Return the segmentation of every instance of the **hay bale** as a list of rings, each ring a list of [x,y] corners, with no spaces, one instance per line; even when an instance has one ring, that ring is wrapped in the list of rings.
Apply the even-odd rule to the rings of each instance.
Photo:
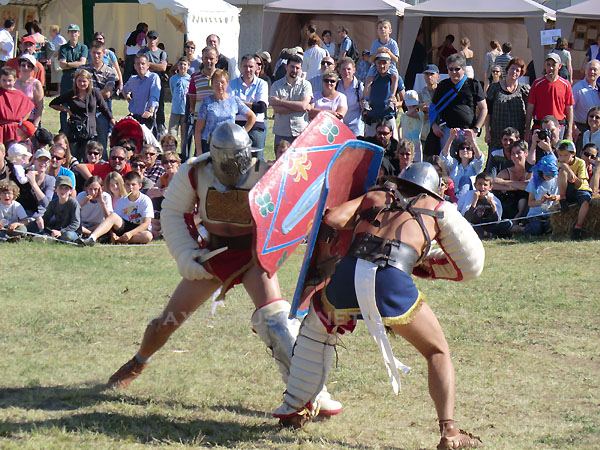
[[[570,237],[573,228],[577,220],[579,209],[579,205],[574,205],[569,208],[568,212],[564,213],[556,213],[551,215],[552,235],[556,237]],[[584,238],[593,238],[600,239],[600,198],[597,197],[592,199],[590,209],[586,219],[583,225],[583,234]]]

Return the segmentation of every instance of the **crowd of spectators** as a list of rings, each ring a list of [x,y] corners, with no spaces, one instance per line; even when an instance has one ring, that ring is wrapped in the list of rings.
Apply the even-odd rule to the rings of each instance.
[[[156,32],[141,21],[124,39],[122,61],[105,44],[105,36],[97,31],[89,47],[80,41],[80,26],[70,23],[65,39],[53,24],[46,39],[38,22],[29,24],[28,33],[17,43],[13,42],[14,22],[8,19],[0,33],[0,116],[2,217],[0,238],[19,238],[19,231],[65,240],[84,240],[87,244],[104,239],[124,243],[145,243],[160,236],[160,203],[168,184],[182,162],[208,151],[211,132],[222,122],[235,122],[247,129],[257,158],[263,159],[268,132],[273,133],[275,151],[283,152],[320,112],[342,120],[357,137],[384,147],[383,175],[396,175],[414,161],[430,160],[442,177],[441,193],[478,225],[482,236],[506,236],[513,232],[541,233],[549,230],[544,216],[553,207],[564,212],[575,202],[581,210],[572,235],[579,238],[593,195],[599,192],[598,147],[600,143],[600,97],[597,90],[600,65],[591,47],[586,63],[584,79],[576,82],[568,47],[563,40],[546,57],[541,78],[527,80],[526,61],[512,54],[512,44],[492,41],[484,62],[485,81],[474,78],[474,55],[467,37],[460,39],[460,50],[454,48],[454,35],[448,35],[436,51],[437,64],[422,65],[425,84],[420,90],[407,89],[398,71],[399,45],[392,37],[392,24],[386,19],[378,21],[372,48],[358,51],[345,25],[337,26],[337,46],[330,29],[319,33],[314,25],[307,26],[306,47],[283,48],[277,60],[264,50],[241,56],[239,68],[219,51],[220,37],[211,33],[202,45],[187,40],[177,59],[170,59]],[[143,142],[117,135],[118,124],[111,108],[116,98],[124,98],[144,137]],[[57,80],[59,93],[48,105],[60,113],[60,131],[55,137],[43,127],[44,97]],[[165,95],[168,89],[172,97],[170,119],[166,124]],[[267,119],[272,110],[273,130],[269,130]],[[532,221],[543,223],[528,227]]]

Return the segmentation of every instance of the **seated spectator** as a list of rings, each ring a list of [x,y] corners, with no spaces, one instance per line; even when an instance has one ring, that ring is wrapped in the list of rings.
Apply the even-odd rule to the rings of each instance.
[[[130,172],[125,175],[124,179],[125,189],[130,192],[118,200],[113,213],[108,216],[88,237],[80,241],[82,245],[93,246],[98,238],[108,233],[111,233],[111,240],[116,243],[137,244],[144,244],[152,241],[151,224],[151,219],[154,215],[151,199],[140,191],[142,186],[142,180],[140,176],[137,172]]]
[[[527,223],[523,229],[524,234],[535,236],[550,233],[551,229],[551,224],[549,212],[553,206],[555,202],[559,200],[557,180],[558,169],[555,155],[545,155],[532,169],[533,175],[527,186],[529,211],[527,215],[528,219]]]
[[[145,174],[147,170],[146,161],[144,157],[141,154],[133,157],[130,163],[132,170],[138,173],[142,179],[142,187],[140,190],[143,194],[147,194],[150,189],[154,187],[155,183],[146,176]]]
[[[51,154],[46,149],[40,149],[35,152],[33,159],[32,164],[26,174],[28,182],[24,184],[17,183],[20,189],[20,193],[17,200],[24,208],[28,216],[36,220],[42,216],[49,204],[54,194],[55,178],[47,174]],[[42,231],[37,225],[37,221],[31,221],[28,226],[28,231],[36,233]],[[16,182],[18,180],[12,179]]]
[[[49,149],[50,145],[52,145],[53,141],[53,137],[54,137],[52,133],[46,129],[42,128],[37,128],[35,131],[33,142],[35,149],[44,148]]]
[[[500,202],[491,191],[492,183],[492,178],[490,174],[483,172],[475,176],[475,188],[462,193],[459,197],[457,208],[462,215],[473,225],[478,225],[473,227],[480,238],[506,237],[510,237],[510,229],[512,225],[510,221],[506,221],[498,223],[492,223],[498,221],[502,215],[502,206]]]
[[[551,153],[556,155],[556,147],[560,139],[560,125],[557,119],[553,116],[545,116],[542,120],[541,127],[540,129],[532,131],[532,138],[531,149],[535,148],[535,151],[530,151],[528,157],[528,161],[532,166],[540,159],[544,156]]]
[[[69,169],[65,167],[66,163],[65,150],[62,146],[55,144],[50,148],[51,159],[50,157],[50,164],[48,170],[48,174],[52,176],[57,179],[60,176],[65,176],[69,177],[72,181],[72,186],[75,186],[76,184],[75,174]],[[71,194],[75,197],[77,192],[73,188]],[[52,198],[56,198],[56,194],[55,196]]]
[[[57,197],[50,202],[42,217],[36,219],[39,229],[42,230],[42,234],[46,234],[56,239],[71,242],[76,241],[80,236],[81,232],[80,209],[79,203],[73,198],[72,193],[74,187],[72,179],[64,175],[56,177],[56,185],[55,189]]]
[[[511,160],[513,165],[501,171],[497,176],[493,178],[493,193],[502,203],[503,214],[502,219],[512,219],[516,217],[523,217],[527,211],[528,199],[527,186],[532,175],[528,170],[527,164],[528,148],[525,141],[520,140],[511,145]]]
[[[124,148],[119,146],[115,146],[111,148],[109,156],[109,162],[102,164],[87,164],[88,169],[92,175],[96,175],[104,180],[110,172],[117,172],[122,176],[131,171],[126,152]]]
[[[570,140],[563,140],[559,142],[557,149],[558,157],[558,187],[560,198],[560,208],[563,213],[568,211],[570,202],[575,202],[580,206],[577,221],[572,231],[571,237],[574,241],[582,238],[582,227],[589,211],[591,198],[591,190],[589,186],[587,173],[584,161],[575,156],[576,151],[575,146]]]
[[[498,173],[512,165],[511,156],[511,150],[512,144],[520,139],[519,131],[511,127],[508,127],[503,130],[501,141],[503,147],[495,150],[489,149],[485,172],[490,173],[495,178]]]
[[[599,149],[597,145],[593,143],[589,143],[584,146],[582,153],[582,158],[586,165],[586,169],[590,183],[590,187],[592,190],[592,194],[594,195],[598,193],[600,188],[599,184],[600,180],[600,170],[597,168],[600,167],[600,163],[598,159]]]
[[[593,143],[597,146],[600,146],[600,107],[593,107],[588,111],[587,118],[587,122],[589,129],[584,132],[583,135],[582,145],[584,146],[589,143]]]
[[[140,153],[141,160],[145,162],[146,166],[145,176],[153,183],[154,186],[160,177],[165,174],[165,169],[162,164],[158,158],[158,149],[152,145],[147,144],[142,147],[142,151]]]
[[[105,179],[103,183],[103,187],[105,192],[109,193],[111,197],[111,203],[114,211],[116,204],[119,199],[127,194],[122,176],[117,172],[110,172]]]
[[[154,211],[154,217],[152,220],[152,232],[154,237],[157,238],[160,234],[161,230],[160,219],[160,213],[162,209],[162,203],[169,184],[177,172],[181,164],[181,160],[175,151],[166,151],[162,157],[162,163],[165,168],[165,174],[163,174],[155,185],[148,191],[148,195],[152,200]]]
[[[86,152],[86,159],[89,164],[103,164],[107,162],[102,158],[103,148],[102,144],[96,141],[89,141],[86,147],[85,154]]]
[[[8,147],[7,159],[12,165],[14,176],[19,184],[24,184],[28,182],[26,175],[26,167],[28,167],[32,155],[26,147],[19,143],[14,143]]]
[[[86,181],[84,186],[85,190],[77,194],[76,199],[81,207],[80,215],[82,226],[82,235],[88,235],[97,228],[100,223],[113,212],[112,200],[110,194],[104,191],[102,185],[102,180],[96,176],[92,176]]]
[[[483,154],[477,145],[475,132],[471,129],[462,130],[453,127],[450,131],[450,135],[444,146],[440,155],[445,168],[448,174],[452,179],[454,183],[457,195],[460,199],[462,192],[471,189],[471,178],[479,173],[483,168]],[[452,146],[452,152],[449,151]]]
[[[280,140],[274,149],[274,152],[276,160],[280,158],[288,149],[291,145],[289,141],[285,140]]]
[[[15,240],[19,239],[21,234],[27,232],[28,216],[21,204],[15,200],[19,195],[19,188],[16,183],[10,180],[4,179],[0,181],[0,238]]]
[[[322,78],[322,85],[321,92],[315,93],[312,101],[311,102],[311,109],[308,111],[310,120],[314,119],[319,112],[326,111],[342,121],[348,109],[346,96],[335,89],[339,79],[338,73],[332,71],[323,73]]]
[[[444,180],[445,185],[443,198],[447,201],[451,202],[456,204],[458,200],[455,193],[455,188],[453,180],[449,176],[445,169],[443,164],[442,159],[439,155],[434,155],[430,157],[429,162],[433,165],[437,172],[440,180]]]
[[[396,174],[398,175],[405,169],[412,164],[415,156],[415,150],[414,143],[407,139],[401,139],[398,144],[397,148],[396,157],[395,159],[391,161],[392,164],[396,170]]]
[[[134,139],[128,138],[124,138],[119,141],[117,145],[125,149],[128,162],[135,155],[139,154],[141,151],[141,144],[138,150],[138,145]]]

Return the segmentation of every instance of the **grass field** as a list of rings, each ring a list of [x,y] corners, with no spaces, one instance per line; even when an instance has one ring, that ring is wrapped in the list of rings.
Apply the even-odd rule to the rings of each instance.
[[[427,392],[426,364],[416,352],[400,338],[391,338],[396,356],[414,370],[403,378],[403,391],[397,398],[393,393],[378,351],[362,325],[338,347],[339,363],[330,376],[329,389],[346,406],[341,416],[294,431],[280,429],[270,414],[279,404],[284,387],[275,366],[250,326],[251,302],[241,287],[235,288],[212,318],[209,304],[199,309],[154,358],[145,373],[122,393],[103,388],[110,374],[135,353],[147,322],[161,310],[179,279],[174,262],[163,244],[134,247],[99,246],[88,248],[24,242],[0,245],[0,256],[4,266],[0,289],[3,314],[0,344],[0,448],[20,449],[57,448],[139,448],[146,445],[159,446],[252,449],[431,449],[438,443],[436,416]],[[457,382],[457,424],[479,435],[490,449],[595,449],[600,428],[600,386],[598,354],[600,311],[595,270],[600,264],[600,242],[510,241],[486,242],[486,267],[480,279],[466,283],[417,281],[441,322],[453,352]],[[301,259],[301,247],[281,269],[280,280],[286,299],[292,296]]]

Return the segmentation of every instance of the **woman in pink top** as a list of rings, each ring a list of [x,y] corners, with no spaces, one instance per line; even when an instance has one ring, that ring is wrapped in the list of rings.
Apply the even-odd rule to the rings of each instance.
[[[37,128],[40,122],[44,105],[44,91],[40,81],[35,78],[34,75],[36,71],[35,59],[32,55],[24,54],[19,59],[19,77],[15,82],[15,88],[24,93],[33,103],[35,107],[28,118]]]
[[[311,106],[312,108],[309,112],[309,118],[312,120],[320,111],[326,111],[332,114],[341,120],[343,119],[346,114],[348,109],[346,96],[336,90],[337,83],[339,79],[337,72],[332,71],[328,71],[322,74],[322,89],[320,93],[319,92],[315,93]]]

